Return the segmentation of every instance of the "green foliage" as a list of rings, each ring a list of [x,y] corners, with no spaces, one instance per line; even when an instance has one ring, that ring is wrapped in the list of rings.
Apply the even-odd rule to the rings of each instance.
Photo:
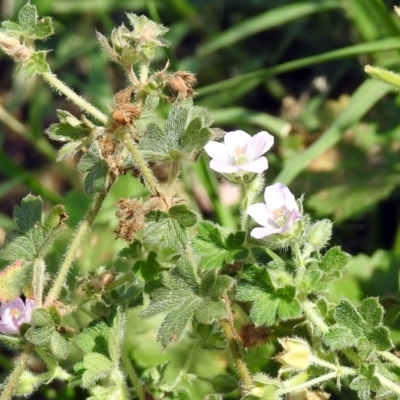
[[[102,156],[99,146],[94,141],[89,148],[88,152],[81,158],[77,168],[79,172],[88,172],[85,179],[84,186],[85,193],[89,195],[93,194],[97,192],[105,192],[109,184],[109,169],[108,165],[106,161]]]
[[[147,127],[143,138],[140,142],[139,148],[147,161],[159,162],[162,161],[179,161],[182,159],[194,160],[206,143],[210,140],[212,132],[210,126],[213,121],[207,110],[201,107],[194,107],[189,103],[174,105],[168,115],[165,125],[165,131],[154,123],[150,123]]]
[[[27,2],[20,10],[18,16],[18,24],[10,21],[4,21],[1,27],[1,31],[11,36],[35,40],[44,40],[55,32],[54,31],[52,21],[50,17],[43,17],[39,18],[36,7]]]
[[[87,136],[90,134],[91,130],[89,126],[75,117],[70,113],[64,110],[57,110],[57,115],[60,122],[52,125],[46,130],[46,134],[53,140],[63,143],[65,143],[58,152],[58,161],[73,157],[84,145],[87,141]]]
[[[194,266],[187,258],[181,258],[176,267],[169,272],[164,274],[162,279],[163,287],[154,292],[150,306],[145,310],[141,312],[140,316],[146,318],[167,311],[168,313],[159,329],[157,338],[165,348],[169,343],[178,341],[189,327],[193,319],[204,324],[210,324],[216,320],[227,316],[227,310],[226,305],[222,298],[225,293],[233,284],[233,280],[227,276],[218,276],[215,270],[204,273],[200,276]]]
[[[326,344],[334,349],[343,349],[351,347],[356,347],[364,357],[368,358],[374,350],[382,351],[388,350],[394,346],[390,338],[390,333],[387,327],[383,326],[383,309],[376,298],[367,298],[362,303],[358,310],[347,300],[342,300],[335,309],[334,316],[336,324],[329,328],[329,331],[325,334],[323,339]]]
[[[251,319],[257,326],[264,325],[270,326],[274,324],[279,317],[283,320],[296,318],[300,317],[302,312],[299,301],[296,298],[296,287],[292,284],[285,284],[278,288],[271,278],[271,276],[266,267],[259,267],[254,265],[250,265],[245,269],[243,277],[238,283],[236,290],[236,299],[239,301],[249,301],[253,303],[249,315]]]
[[[66,215],[63,206],[55,206],[49,213],[48,218],[43,215],[43,201],[38,196],[28,195],[21,201],[21,205],[14,208],[13,218],[16,225],[16,229],[10,230],[7,234],[2,248],[0,251],[0,258],[12,262],[8,267],[0,272],[0,301],[5,302],[15,299],[23,292],[29,297],[32,293],[32,272],[33,261],[44,256],[52,242],[65,226]]]
[[[108,195],[89,241],[79,248],[82,237],[68,245],[62,236],[48,255],[48,250],[66,221],[63,206],[53,207],[45,218],[41,200],[29,195],[13,213],[17,228],[8,233],[0,257],[9,264],[0,273],[0,301],[4,303],[22,295],[40,300],[30,323],[22,325],[19,336],[0,335],[0,343],[22,351],[30,341],[49,368],[43,375],[23,371],[16,394],[27,396],[56,377],[89,390],[89,399],[124,399],[132,397],[151,398],[222,400],[221,396],[277,400],[316,379],[328,390],[334,374],[339,388],[347,384],[354,392],[339,393],[349,399],[396,398],[400,384],[396,353],[389,352],[398,342],[397,268],[400,242],[395,234],[396,212],[381,212],[389,204],[395,204],[399,182],[398,143],[398,112],[390,103],[399,103],[397,93],[379,109],[373,109],[389,88],[365,79],[358,61],[368,56],[379,66],[371,69],[378,78],[395,83],[391,71],[398,63],[400,25],[379,0],[354,0],[345,5],[332,0],[265,3],[256,1],[225,5],[222,25],[214,4],[181,0],[166,3],[158,0],[141,2],[105,1],[93,8],[92,2],[55,2],[37,2],[38,8],[58,17],[60,30],[73,24],[77,29],[65,29],[55,52],[33,49],[34,40],[43,39],[54,33],[50,17],[39,17],[35,6],[28,3],[20,10],[17,22],[4,21],[1,32],[12,37],[13,50],[6,47],[0,36],[0,47],[19,63],[27,76],[53,73],[83,95],[107,114],[78,106],[105,126],[94,126],[90,120],[59,109],[58,120],[46,130],[50,139],[61,143],[57,160],[80,156],[79,171],[87,173],[83,190],[94,199],[97,193]],[[214,122],[228,129],[267,130],[276,135],[274,154],[269,155],[268,180],[292,182],[295,194],[305,191],[305,209],[336,220],[333,242],[342,244],[320,254],[330,238],[332,222],[324,220],[309,224],[306,214],[298,237],[280,253],[264,245],[252,246],[247,229],[238,230],[237,205],[229,208],[217,193],[225,191],[203,156],[195,167],[186,161],[196,161],[207,141],[222,138],[224,131],[211,127]],[[21,83],[18,77],[7,93],[5,105],[13,112],[0,119],[21,136],[16,146],[5,139],[0,154],[0,172],[11,179],[0,184],[0,198],[12,204],[14,188],[41,193],[51,202],[65,200],[77,216],[71,225],[76,225],[88,205],[66,191],[80,192],[80,181],[67,164],[55,167],[55,151],[42,136],[44,121],[54,121],[54,109],[66,107],[33,81]],[[204,107],[194,107],[187,89],[174,98],[164,93],[174,73],[162,68],[156,48],[166,47],[161,38],[168,29],[142,16],[128,12],[128,24],[112,30],[110,42],[100,33],[96,34],[109,58],[124,68],[119,78],[99,54],[94,36],[80,34],[94,28],[105,32],[112,29],[111,19],[122,10],[147,13],[154,19],[169,20],[171,47],[179,49],[179,60],[167,52],[174,70],[194,69],[201,83],[196,100]],[[105,227],[114,229],[114,203],[123,196],[107,194],[117,179],[133,170],[135,191],[124,187],[123,197],[140,198],[146,205],[147,188],[168,206],[143,215],[145,223],[133,242],[114,257],[123,245]],[[261,325],[274,325],[270,339],[300,336],[311,345],[313,365],[303,371],[290,371],[284,364],[275,380],[278,358],[272,358],[276,346],[265,345],[265,337],[258,337]],[[73,273],[59,283],[63,294],[46,303],[47,286],[53,288],[53,272],[61,259],[73,262],[90,291],[74,284]],[[182,177],[183,186],[157,172],[162,163],[173,163]],[[83,352],[69,352],[72,331],[64,327],[60,309],[80,332],[74,340]],[[54,196],[40,172],[56,170],[61,195]],[[135,110],[133,121],[114,128],[113,111]],[[156,329],[162,346],[181,340],[186,332],[191,340],[183,340],[163,354],[152,340]],[[128,85],[134,90],[122,107],[112,93]],[[55,362],[68,354],[66,365],[74,364],[75,377],[64,374]],[[395,294],[382,300],[393,332],[383,324],[384,311],[377,299],[364,296],[387,295],[389,291]],[[251,385],[246,386],[237,358],[253,372]],[[138,160],[126,149],[122,137],[127,137],[144,160]],[[213,209],[206,204],[206,196],[198,192],[197,179],[206,187]],[[138,315],[149,294],[151,303],[139,316],[160,318],[138,321]],[[0,223],[9,229],[13,225],[4,208]],[[102,145],[103,138],[116,147],[115,158]],[[29,129],[8,122],[15,113]],[[82,21],[77,10],[89,9],[91,18]],[[182,187],[188,195],[190,207],[181,203]],[[38,259],[45,268],[41,276],[33,267]],[[220,330],[221,319],[228,319],[228,332]],[[239,212],[245,216],[247,204],[244,197]],[[37,157],[20,145],[29,142]],[[15,161],[4,151],[16,148]],[[348,253],[366,251],[351,260]],[[216,222],[201,221],[202,213]],[[197,349],[218,349],[211,354]],[[165,99],[174,103],[171,108],[163,103]],[[228,373],[239,372],[238,380]],[[89,271],[106,271],[93,276]],[[351,30],[353,36],[339,34]],[[340,298],[338,306],[330,301]]]
[[[199,266],[204,269],[213,269],[222,267],[227,264],[232,263],[238,260],[246,260],[249,251],[244,247],[245,233],[240,231],[235,233],[228,229],[216,225],[207,221],[202,221],[197,225],[198,234],[195,240],[191,245],[194,251],[200,258]]]

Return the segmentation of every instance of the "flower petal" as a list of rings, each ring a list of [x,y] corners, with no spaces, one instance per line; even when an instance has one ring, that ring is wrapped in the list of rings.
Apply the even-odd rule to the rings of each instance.
[[[216,172],[225,173],[233,173],[239,171],[239,169],[237,166],[233,165],[230,164],[220,160],[212,159],[210,162],[210,168],[216,171]]]
[[[265,131],[261,131],[252,137],[247,147],[246,153],[248,157],[248,160],[254,160],[261,156],[271,148],[274,142],[274,137]]]
[[[236,153],[236,148],[241,147],[247,148],[247,147],[251,140],[251,136],[247,133],[241,130],[237,130],[235,131],[227,132],[224,137],[224,141],[228,154],[232,157],[234,157]]]
[[[7,323],[13,320],[13,316],[10,311],[16,308],[22,313],[25,309],[25,305],[22,299],[18,298],[6,303],[1,305],[0,308],[0,317],[3,322]]]
[[[19,319],[19,323],[20,325],[23,323],[30,323],[32,320],[32,312],[35,305],[35,300],[27,299],[25,301],[25,308],[20,318]]]
[[[268,210],[265,204],[261,203],[257,203],[250,205],[247,209],[247,214],[260,225],[264,226],[268,226],[271,218],[271,215]]]
[[[274,227],[270,226],[268,227],[259,227],[252,229],[251,233],[249,234],[253,237],[257,239],[261,239],[267,236],[269,236],[276,233],[278,233],[282,230],[278,227]]]
[[[5,334],[15,334],[19,332],[19,328],[18,326],[11,323],[3,322],[5,321],[0,321],[0,333]]]
[[[257,173],[261,173],[268,169],[268,162],[266,158],[264,157],[260,157],[260,158],[245,164],[239,166],[240,169],[245,171]]]
[[[276,183],[265,188],[264,197],[266,205],[268,209],[271,213],[275,210],[280,208],[285,207],[285,199],[288,192],[293,196],[288,188],[284,184],[280,183]]]
[[[219,160],[222,161],[229,162],[229,155],[226,148],[224,144],[219,142],[213,141],[211,141],[207,143],[207,144],[204,148],[204,149],[209,156],[213,159]]]

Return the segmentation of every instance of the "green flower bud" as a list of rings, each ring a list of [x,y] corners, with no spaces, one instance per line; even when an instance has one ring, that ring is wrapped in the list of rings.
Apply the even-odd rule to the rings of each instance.
[[[316,250],[320,250],[325,247],[328,243],[331,237],[332,233],[332,223],[329,219],[325,219],[317,222],[312,225],[309,230],[308,235],[307,242]]]

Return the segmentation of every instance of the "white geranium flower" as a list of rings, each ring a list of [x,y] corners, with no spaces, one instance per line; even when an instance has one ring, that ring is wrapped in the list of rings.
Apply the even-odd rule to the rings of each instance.
[[[227,174],[233,174],[242,172],[261,173],[265,171],[268,167],[268,162],[266,157],[261,156],[271,148],[274,142],[274,137],[264,130],[252,136],[241,130],[236,131],[227,132],[224,137],[224,143],[214,141],[210,141],[204,148],[208,155],[212,158],[210,162],[210,168],[220,173]]]
[[[260,239],[275,234],[286,234],[291,232],[296,222],[301,219],[302,216],[294,196],[284,184],[280,183],[277,183],[266,188],[264,194],[265,203],[258,203],[250,205],[247,210],[247,214],[251,216],[261,227],[254,228],[250,233],[253,238]]]

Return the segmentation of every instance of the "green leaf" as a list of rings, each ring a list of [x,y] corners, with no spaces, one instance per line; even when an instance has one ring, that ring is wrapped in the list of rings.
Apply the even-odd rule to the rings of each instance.
[[[173,147],[178,148],[179,144],[188,124],[190,120],[190,105],[176,105],[175,103],[168,115],[165,126],[165,130],[170,143],[176,145]]]
[[[148,222],[146,227],[143,232],[143,244],[148,248],[157,252],[159,259],[169,259],[177,255],[181,255],[184,248],[188,242],[188,235],[186,231],[175,218],[171,218],[168,214],[159,212],[160,213],[151,213],[157,219],[152,221],[150,216],[150,222]],[[160,242],[164,245],[160,249]]]
[[[35,325],[43,327],[48,326],[53,326],[54,322],[52,317],[48,309],[43,307],[38,307],[33,310],[32,315],[32,319]]]
[[[324,272],[331,273],[338,271],[341,272],[346,268],[349,261],[350,257],[347,253],[343,252],[339,247],[333,247],[325,253],[323,257],[319,266]]]
[[[70,343],[67,338],[66,339],[63,335],[56,331],[54,331],[50,339],[50,349],[53,354],[58,358],[66,358],[69,352],[70,348]]]
[[[43,202],[40,197],[29,195],[22,199],[20,206],[15,206],[13,213],[13,218],[19,230],[25,233],[35,228],[42,223],[42,216]]]
[[[390,333],[388,329],[382,325],[383,317],[383,309],[376,299],[370,298],[366,298],[362,303],[358,310],[346,299],[341,300],[335,310],[334,315],[337,324],[329,328],[328,332],[324,337],[325,343],[333,348],[344,348],[354,346],[358,348],[361,354],[367,357],[376,349],[380,351],[388,350],[394,346],[390,339]]]
[[[33,272],[32,263],[28,263],[21,260],[18,260],[6,267],[4,270],[0,271],[0,302],[5,303],[10,301],[20,296],[21,292],[28,296],[32,295],[32,290],[31,285],[33,277]]]
[[[118,367],[122,350],[124,344],[124,340],[126,331],[126,318],[121,308],[118,308],[116,316],[114,317],[113,324],[110,330],[108,337],[108,348],[111,359],[117,367]]]
[[[88,153],[85,154],[80,160],[77,167],[79,172],[88,172],[84,182],[84,189],[86,194],[89,195],[93,194],[97,192],[104,192],[107,188],[109,184],[109,170],[108,165],[106,161],[102,156],[100,149],[97,143],[93,142],[90,147]]]
[[[192,396],[189,390],[185,388],[178,388],[171,396],[171,400],[191,400],[192,398]]]
[[[361,316],[364,320],[368,321],[371,326],[377,326],[382,324],[384,311],[383,307],[379,303],[378,298],[366,298],[362,303],[359,309]]]
[[[6,335],[0,334],[0,343],[6,348],[13,350],[22,350],[23,346],[24,346],[24,341],[19,337]]]
[[[112,371],[114,366],[112,362],[108,358],[101,354],[95,353],[88,353],[83,359],[83,366],[85,370],[82,376],[82,386],[86,388],[90,388],[96,381],[106,378]]]
[[[88,353],[99,353],[105,356],[109,357],[108,344],[108,338],[110,334],[110,328],[104,321],[100,320],[96,320],[87,326],[80,334],[76,336],[76,342],[79,347],[83,350]]]
[[[360,368],[358,376],[351,381],[350,386],[351,389],[357,391],[358,397],[362,400],[369,400],[371,395],[371,391],[375,391],[382,386],[379,381],[374,375],[376,371],[375,365],[368,365]]]
[[[149,307],[140,314],[141,317],[146,318],[157,314],[166,311],[168,312],[158,332],[158,338],[164,347],[168,345],[171,341],[177,341],[180,339],[194,317],[200,322],[205,323],[211,323],[216,319],[224,317],[227,313],[226,306],[221,297],[234,282],[231,278],[224,276],[217,276],[216,271],[209,271],[202,276],[199,276],[195,268],[187,259],[181,258],[177,266],[169,272],[163,275],[162,283],[163,287],[155,291],[151,300]]]
[[[96,386],[90,389],[90,390],[93,395],[93,396],[88,397],[87,400],[120,400],[122,395],[121,390],[116,386],[106,387],[100,386]]]
[[[147,127],[144,133],[143,137],[140,141],[139,145],[139,149],[142,154],[147,161],[159,162],[164,161],[171,161],[171,158],[169,154],[170,147],[176,147],[178,143],[170,143],[170,142],[166,134],[159,126],[154,123],[150,123]]]
[[[328,332],[324,335],[323,340],[325,344],[334,350],[338,350],[348,348],[353,346],[357,344],[358,339],[354,336],[350,329],[346,327],[340,326],[333,326],[329,328]]]
[[[182,204],[183,205],[176,205],[172,207],[168,210],[168,214],[173,218],[177,220],[182,227],[190,227],[196,224],[198,219],[197,215],[193,212],[194,211],[189,210],[187,206]]]
[[[196,117],[189,123],[182,136],[181,140],[181,144],[184,152],[189,153],[199,151],[208,143],[211,138],[211,131],[207,128],[203,128],[203,122],[200,117]]]
[[[91,133],[91,128],[86,124],[78,119],[70,113],[64,110],[57,110],[57,115],[60,122],[53,124],[46,130],[46,134],[52,139],[59,142],[68,142],[80,140],[85,138]]]
[[[20,9],[18,17],[18,23],[7,21],[2,22],[2,31],[9,35],[17,37],[22,37],[33,40],[38,39],[43,40],[54,33],[52,22],[50,17],[43,17],[39,19],[38,18],[36,7],[28,2]]]
[[[243,243],[243,236],[244,232],[231,233],[229,229],[220,227],[208,221],[202,221],[197,225],[198,231],[198,235],[191,245],[194,252],[200,259],[199,266],[204,269],[210,269],[219,268],[238,260],[246,260],[249,251],[237,244]]]
[[[34,53],[24,65],[24,69],[27,76],[31,77],[37,74],[42,74],[51,72],[51,71],[50,67],[46,61],[46,56],[47,52],[45,51],[38,51]]]
[[[222,374],[215,376],[212,382],[212,386],[214,391],[218,393],[229,393],[239,388],[239,384],[237,380],[234,376],[226,374]]]
[[[39,20],[37,10],[35,6],[27,2],[20,10],[18,16],[18,22],[24,32],[23,36],[27,38],[36,39],[44,39],[54,33],[50,17],[44,17]]]
[[[3,287],[0,291],[0,297],[3,296],[3,301],[10,296],[18,297],[23,292],[30,298],[30,293],[29,288],[32,277],[32,265],[31,261],[38,257],[43,258],[47,250],[57,234],[64,225],[66,217],[61,206],[57,207],[50,212],[49,217],[45,220],[42,209],[43,203],[39,196],[28,195],[21,201],[21,205],[14,208],[14,218],[17,228],[8,232],[4,241],[3,247],[0,251],[0,257],[4,260],[12,261],[13,263],[0,272],[0,288]]]
[[[39,346],[47,344],[51,339],[52,336],[55,331],[55,327],[53,326],[44,326],[42,327],[32,327],[26,332],[25,337],[28,341],[34,344]]]
[[[229,234],[226,240],[226,247],[230,249],[234,250],[238,248],[243,245],[244,242],[246,237],[246,233],[242,231],[237,231],[239,232],[231,233]]]
[[[264,325],[271,325],[275,323],[278,318],[285,319],[297,318],[301,316],[301,307],[296,297],[296,288],[291,285],[286,285],[280,288],[276,288],[266,267],[248,266],[245,269],[244,278],[238,282],[236,290],[236,299],[240,301],[252,302],[253,304],[250,310],[250,318],[256,326]]]
[[[336,308],[334,315],[335,319],[339,324],[348,328],[351,330],[354,336],[359,338],[363,336],[363,334],[365,327],[364,322],[361,316],[350,302],[345,299],[343,299]]]

